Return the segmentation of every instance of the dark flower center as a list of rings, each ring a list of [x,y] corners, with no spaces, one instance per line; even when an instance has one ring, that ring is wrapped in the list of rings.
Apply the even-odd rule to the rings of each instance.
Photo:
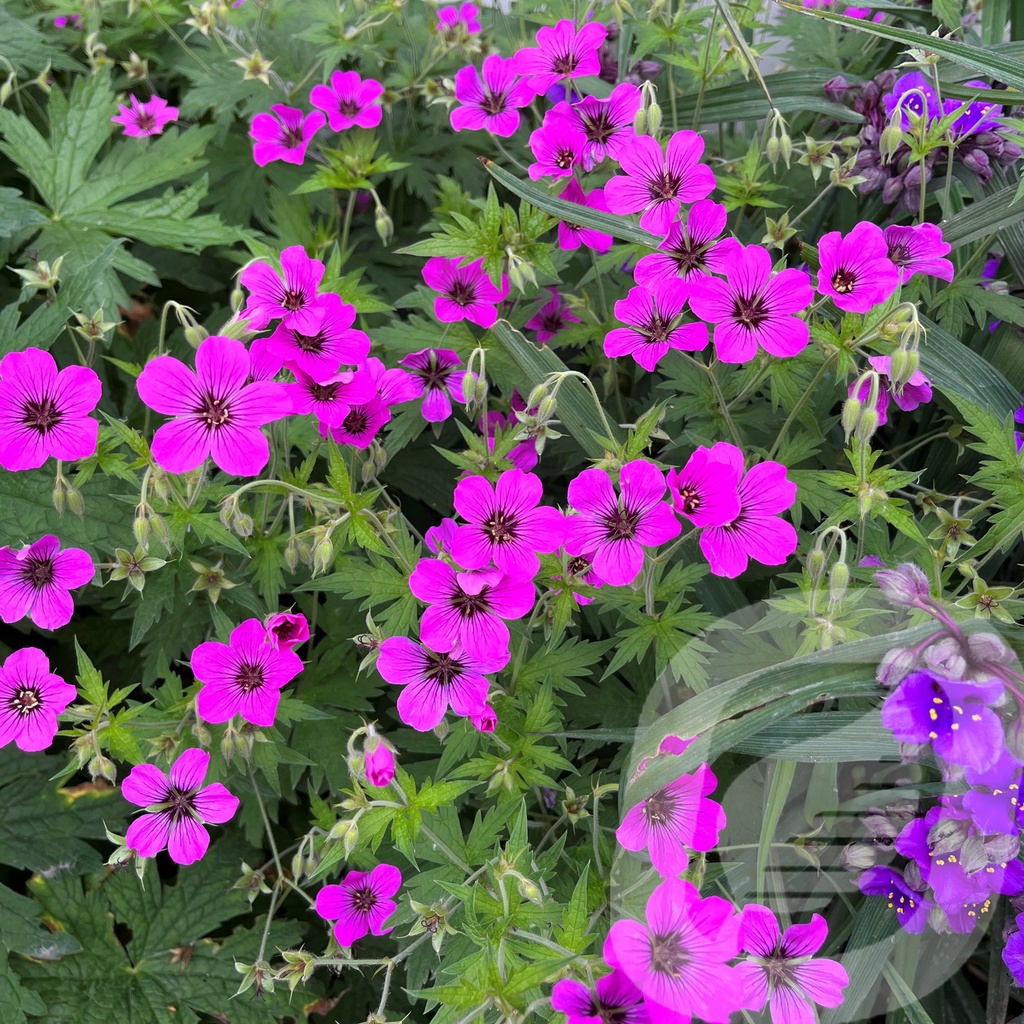
[[[490,608],[487,596],[491,588],[485,585],[479,594],[469,594],[459,588],[451,599],[451,604],[463,619],[472,618],[474,615],[488,613]]]
[[[446,386],[448,379],[452,372],[451,368],[442,366],[432,360],[430,366],[415,371],[422,380],[428,389],[440,389]]]
[[[649,824],[664,825],[668,823],[676,807],[676,799],[664,788],[649,796],[644,804],[644,816]]]
[[[551,67],[553,72],[559,75],[567,75],[572,73],[576,68],[578,63],[578,59],[575,54],[567,52],[558,55],[553,59]]]
[[[567,570],[570,575],[579,576],[590,570],[592,562],[583,556],[575,556],[568,561]]]
[[[691,514],[699,508],[701,504],[701,499],[697,490],[691,486],[680,489],[679,493],[682,510],[687,514]]]
[[[447,686],[454,682],[462,671],[463,667],[461,660],[455,658],[449,653],[441,653],[428,655],[428,661],[427,678],[441,686]]]
[[[293,639],[299,633],[299,623],[289,621],[285,621],[274,627],[272,631],[279,641],[287,642]]]
[[[287,127],[283,129],[281,137],[281,143],[287,148],[296,148],[304,142],[302,129],[299,125],[293,127]]]
[[[654,344],[662,344],[667,342],[672,332],[672,321],[654,313],[639,329],[645,335],[647,343]]]
[[[461,306],[466,306],[470,305],[476,301],[476,287],[471,283],[466,281],[459,276],[453,282],[448,293],[448,297]]]
[[[353,890],[352,899],[353,908],[359,913],[364,914],[368,914],[373,910],[376,905],[378,900],[376,895],[369,887],[365,887]]]
[[[325,339],[322,333],[312,336],[301,334],[297,332],[293,332],[293,337],[295,342],[302,352],[318,354],[323,350],[325,343]],[[287,308],[300,308],[298,306]],[[289,293],[290,296],[295,293]]]
[[[23,581],[29,584],[36,589],[40,589],[53,583],[55,574],[53,557],[31,557],[26,560],[20,570]]]
[[[706,264],[706,253],[708,248],[707,244],[698,243],[690,239],[681,239],[678,247],[672,250],[670,254],[676,265],[679,273],[688,273],[694,270],[703,268]]]
[[[166,802],[170,804],[168,810],[172,821],[176,822],[194,816],[193,798],[196,791],[192,790],[185,791],[173,786],[168,789]]]
[[[575,160],[575,151],[570,147],[560,149],[557,151],[553,162],[555,166],[561,169],[567,169],[571,168]]]
[[[24,718],[28,716],[43,705],[42,695],[37,689],[25,686],[18,689],[7,700],[9,710],[18,716]]]
[[[681,968],[689,962],[689,954],[681,948],[676,934],[652,936],[651,944],[650,963],[651,970],[674,977],[679,977]]]
[[[765,301],[762,296],[738,296],[734,299],[733,318],[745,327],[752,330],[757,330],[770,315]]]
[[[156,121],[154,115],[149,112],[139,111],[136,116],[136,127],[140,130],[145,131],[149,131],[154,129],[156,125]]]
[[[561,311],[554,312],[542,315],[541,324],[541,329],[553,333],[559,332],[565,325],[561,315]]]
[[[490,518],[483,523],[483,529],[491,539],[492,543],[501,545],[515,541],[516,537],[517,521],[516,517],[505,512],[495,511]]]
[[[602,107],[595,114],[588,116],[584,115],[584,131],[589,142],[603,144],[607,142],[617,131],[619,126],[612,123],[608,110]]]
[[[230,400],[226,398],[217,398],[208,392],[203,399],[203,403],[197,411],[198,417],[210,428],[220,428],[229,422],[231,414],[230,407]]]
[[[302,292],[293,288],[288,288],[285,292],[281,302],[282,307],[291,312],[297,311],[303,308],[305,304],[305,299]]]
[[[354,100],[347,99],[339,101],[339,112],[343,115],[349,117],[354,117],[359,113],[360,109],[358,105]]]
[[[606,529],[608,541],[634,538],[640,518],[640,512],[625,509],[616,509],[615,511],[607,515],[603,519]]]
[[[64,416],[52,398],[45,397],[35,401],[27,401],[23,407],[22,423],[27,427],[43,435],[58,426]]]
[[[506,101],[506,97],[503,92],[495,93],[488,92],[480,105],[482,110],[487,114],[491,116],[495,116],[505,112],[507,108]]]
[[[344,431],[354,436],[358,436],[367,430],[369,423],[369,418],[367,412],[362,408],[355,408],[350,411],[343,422]]]
[[[856,275],[851,271],[845,268],[841,268],[836,270],[832,277],[832,282],[833,287],[837,293],[843,295],[851,293],[854,289],[856,284]]]
[[[237,669],[235,677],[235,684],[247,694],[263,686],[265,681],[262,666],[246,663],[242,663]]]
[[[890,260],[898,267],[905,267],[911,262],[911,254],[909,245],[902,243],[898,243],[889,247],[887,255]]]
[[[681,177],[668,171],[663,171],[651,181],[648,187],[652,199],[659,201],[667,201],[677,196],[681,185]]]
[[[327,384],[318,384],[314,383],[309,387],[310,393],[315,401],[320,402],[330,402],[334,400],[341,385],[339,383]]]

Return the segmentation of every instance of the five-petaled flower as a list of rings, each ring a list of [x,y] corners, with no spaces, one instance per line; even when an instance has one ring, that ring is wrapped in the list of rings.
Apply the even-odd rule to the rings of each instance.
[[[384,926],[387,919],[397,908],[395,901],[390,898],[396,894],[402,883],[401,873],[398,868],[385,864],[379,864],[370,872],[351,871],[338,884],[326,885],[317,893],[315,907],[317,914],[325,920],[335,922],[333,933],[339,945],[347,948],[369,933],[379,936],[389,933],[393,928]]]
[[[385,89],[379,81],[372,79],[363,80],[356,71],[335,71],[331,76],[330,85],[317,85],[310,91],[310,104],[325,112],[331,131],[342,131],[353,127],[372,128],[380,123],[382,116],[382,108],[377,102]]]
[[[0,548],[0,618],[9,623],[16,622],[28,615],[38,628],[56,629],[69,623],[74,610],[74,602],[69,592],[90,582],[95,574],[94,562],[86,551],[76,548],[60,549],[60,539],[53,535],[44,535],[32,544],[17,550],[8,547]]]
[[[599,52],[607,34],[606,26],[596,22],[589,22],[577,31],[571,19],[559,20],[555,27],[546,26],[539,29],[536,35],[537,47],[519,49],[514,58],[516,71],[528,77],[530,88],[535,95],[542,95],[553,85],[573,78],[599,75],[601,70]]]
[[[551,996],[552,1008],[566,1014],[569,1024],[591,1024],[609,1022],[616,1024],[655,1024],[643,1002],[643,995],[622,971],[617,970],[597,980],[593,990],[574,978],[563,978],[555,984]]]
[[[463,105],[453,108],[450,114],[450,124],[455,131],[485,129],[495,135],[505,137],[513,135],[519,126],[520,119],[519,108],[529,105],[534,95],[527,82],[519,80],[514,59],[491,54],[484,60],[481,73],[472,65],[460,69],[454,76],[455,98]]]
[[[248,320],[251,330],[261,330],[273,320],[281,318],[282,326],[315,339],[322,329],[325,318],[338,315],[338,310],[332,307],[329,299],[318,299],[317,292],[325,271],[324,263],[309,257],[301,245],[284,248],[280,255],[281,276],[268,264],[261,261],[253,262],[241,272],[239,280],[251,293],[240,315]]]
[[[290,322],[282,321],[266,342],[270,351],[291,370],[298,370],[318,381],[323,381],[334,375],[340,367],[357,365],[368,356],[371,343],[365,332],[352,328],[356,314],[353,306],[342,301],[337,295],[326,293],[309,302],[310,318],[319,317],[319,326],[309,334],[304,333]],[[267,290],[262,294],[265,301],[262,312],[276,318],[273,291]],[[270,278],[264,278],[265,283],[273,288]],[[315,295],[316,284],[312,284],[312,290]],[[250,305],[256,306],[251,298]]]
[[[497,319],[497,305],[507,297],[509,287],[507,278],[502,274],[500,289],[494,286],[483,267],[483,258],[463,265],[459,259],[437,256],[428,260],[422,271],[425,283],[431,288],[441,293],[435,300],[434,309],[437,319],[446,324],[466,319],[484,328],[492,327]]]
[[[315,135],[326,123],[326,115],[319,110],[304,114],[302,110],[282,104],[276,104],[271,107],[273,114],[262,112],[255,115],[251,124],[249,135],[254,141],[253,156],[254,162],[261,167],[276,160],[301,165],[304,161],[307,147]]]
[[[537,339],[541,344],[545,343],[553,338],[571,323],[581,323],[581,319],[573,314],[568,306],[562,304],[561,296],[556,288],[548,288],[551,297],[524,325],[525,329],[537,331]]]
[[[630,355],[641,367],[650,372],[656,368],[658,362],[672,349],[683,351],[699,351],[707,346],[708,332],[705,323],[683,322],[682,317],[689,295],[689,289],[685,281],[677,279],[658,280],[652,287],[638,285],[630,290],[626,297],[615,302],[615,316],[621,322],[630,326],[612,329],[604,338],[604,353],[611,357]]]
[[[836,231],[826,233],[819,241],[820,270],[818,276],[818,289],[821,294],[830,296],[837,307],[843,311],[864,313],[887,300],[899,285],[902,275],[888,255],[889,247],[881,228],[869,221],[861,221],[845,236]]]
[[[887,257],[899,270],[900,282],[904,283],[917,273],[933,276],[951,282],[956,271],[951,261],[944,258],[951,250],[951,245],[942,238],[942,229],[938,225],[926,222],[912,225],[891,225],[885,228],[883,233],[887,247]]]
[[[178,119],[179,109],[171,106],[161,97],[154,95],[147,101],[140,101],[134,94],[130,96],[130,107],[119,104],[119,114],[112,117],[111,121],[123,125],[124,136],[139,137],[161,134],[165,126]]]
[[[442,422],[452,415],[452,399],[462,404],[466,403],[467,397],[464,390],[466,375],[461,359],[453,350],[428,348],[409,354],[401,360],[401,364],[411,370],[410,378],[414,386],[423,397],[421,412],[426,422]]]
[[[26,647],[13,652],[0,667],[0,748],[13,741],[22,751],[31,752],[42,750],[50,746],[58,730],[57,717],[77,695],[76,688],[51,671],[48,659],[42,650],[32,647]]]

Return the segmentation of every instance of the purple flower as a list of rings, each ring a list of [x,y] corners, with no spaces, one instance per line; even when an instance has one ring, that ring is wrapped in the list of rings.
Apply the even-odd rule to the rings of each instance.
[[[726,442],[717,442],[710,451],[707,461],[723,463],[723,472],[733,477],[742,477],[736,487],[740,510],[736,518],[727,524],[705,528],[700,535],[700,546],[714,574],[734,578],[746,570],[749,558],[766,565],[781,565],[795,550],[798,543],[797,532],[791,524],[779,518],[779,514],[789,508],[796,499],[797,486],[786,477],[787,468],[778,462],[768,461],[755,465],[743,476],[743,455],[740,449]]]
[[[485,674],[499,671],[508,662],[505,656],[489,661],[481,661],[471,658],[456,646],[448,651],[437,652],[402,636],[385,639],[379,649],[377,668],[383,678],[390,683],[404,687],[396,704],[401,721],[419,731],[429,731],[441,722],[449,708],[458,716],[469,717],[483,713],[490,685]]]
[[[466,36],[478,34],[482,31],[478,19],[479,11],[477,7],[470,3],[463,3],[457,6],[438,7],[437,12],[437,18],[436,31],[448,41],[454,42]]]
[[[910,934],[919,934],[923,932],[927,922],[929,911],[934,904],[923,893],[909,886],[901,873],[888,866],[877,866],[868,869],[861,874],[857,881],[858,886],[865,895],[884,896],[888,902],[888,908],[894,910],[901,927]]]
[[[901,743],[932,744],[936,754],[951,764],[985,771],[997,761],[1003,746],[1003,728],[1000,719],[989,706],[1003,695],[1003,684],[997,680],[981,682],[949,680],[928,671],[917,671],[908,676],[887,697],[882,707],[882,722]]]
[[[44,535],[35,542],[16,551],[8,547],[0,548],[0,618],[7,623],[17,622],[27,615],[38,628],[53,630],[66,625],[72,617],[74,606],[70,591],[90,582],[96,572],[92,560],[86,551],[75,548],[60,549],[60,539],[53,535]]]
[[[460,480],[454,491],[455,510],[468,523],[458,528],[452,541],[451,553],[456,562],[468,569],[484,568],[492,562],[501,571],[514,579],[532,579],[541,568],[537,552],[553,552],[562,546],[565,530],[565,518],[557,509],[539,505],[543,498],[543,486],[539,476],[513,469],[502,473],[494,486],[482,476],[473,476]]]
[[[604,957],[610,966],[623,971],[642,993],[652,1020],[683,1024],[681,1015],[695,1015],[709,1021],[724,1021],[744,1004],[742,975],[726,963],[739,953],[739,918],[730,902],[718,896],[701,897],[695,887],[688,882],[670,878],[659,885],[650,896],[646,908],[647,925],[631,920],[619,920],[612,925],[604,946]]]
[[[649,372],[655,369],[659,360],[671,349],[686,351],[698,351],[706,347],[709,339],[705,323],[680,322],[689,294],[687,283],[679,279],[659,280],[652,288],[639,285],[631,289],[625,299],[615,301],[615,315],[618,320],[631,326],[611,330],[604,338],[604,353],[611,358],[630,354],[640,366]]]
[[[1020,828],[1020,790],[1024,769],[1019,761],[1007,750],[1003,749],[994,763],[985,772],[969,768],[965,770],[965,779],[971,788],[963,797],[963,805],[980,832],[987,835],[996,834],[1016,835]]]
[[[467,400],[464,390],[466,371],[462,369],[462,361],[453,350],[428,348],[408,355],[401,360],[401,364],[412,370],[412,380],[424,398],[421,408],[422,415],[427,422],[442,422],[452,415],[451,399],[464,404]]]
[[[838,308],[845,311],[862,313],[887,300],[899,286],[901,275],[888,255],[889,247],[881,228],[869,221],[860,221],[845,237],[838,231],[828,232],[819,241],[820,270],[818,276],[818,289],[821,294],[830,296]]]
[[[310,635],[308,622],[305,616],[300,613],[275,613],[267,618],[265,625],[268,643],[280,649],[289,651],[308,640]]]
[[[376,389],[371,378],[366,373],[349,371],[338,373],[320,383],[301,371],[295,370],[296,383],[284,385],[284,389],[291,399],[293,415],[312,414],[322,423],[330,427],[339,427],[350,414],[352,408],[360,406],[376,398]]]
[[[908,226],[890,225],[883,232],[887,247],[887,256],[899,270],[900,282],[904,283],[917,273],[935,276],[946,281],[952,281],[956,270],[950,260],[943,258],[951,249],[951,245],[943,240],[941,228],[937,225],[926,222]]]
[[[333,932],[339,945],[347,948],[369,933],[379,936],[388,934],[393,928],[384,926],[385,920],[398,909],[395,901],[390,898],[396,894],[402,883],[401,873],[398,868],[385,864],[379,864],[370,872],[351,871],[343,878],[340,884],[326,885],[316,894],[315,907],[317,914],[326,921],[335,921]]]
[[[533,132],[529,139],[529,145],[536,161],[528,167],[528,172],[530,179],[536,181],[545,176],[556,177],[572,177],[573,168],[581,159],[586,138],[581,130],[570,121],[562,119],[554,119],[545,117],[544,125]]]
[[[568,490],[569,503],[578,513],[568,518],[565,548],[570,555],[588,557],[600,578],[614,586],[631,584],[643,567],[644,547],[655,547],[678,536],[681,526],[669,503],[664,500],[666,487],[664,474],[653,463],[637,460],[623,465],[620,471],[618,496],[607,472],[597,468],[585,469],[570,482]]]
[[[532,581],[511,578],[496,570],[487,570],[477,573],[458,573],[448,564],[437,559],[421,559],[409,578],[409,586],[415,596],[429,605],[422,617],[420,632],[422,642],[435,651],[450,650],[459,642],[469,657],[487,663],[507,655],[509,644],[509,630],[503,619],[520,619],[532,609],[535,599],[535,590]]]
[[[59,371],[52,355],[37,348],[29,348],[23,352],[9,352],[0,361],[0,467],[13,471],[39,468],[51,456],[59,460],[72,461],[90,457],[96,450],[99,423],[89,416],[100,400],[102,392],[101,380],[92,369],[72,365]]]
[[[538,47],[519,49],[514,58],[515,68],[518,73],[529,77],[529,87],[534,94],[541,95],[560,81],[574,78],[600,75],[599,51],[607,32],[605,25],[591,21],[576,31],[572,20],[560,20],[555,27],[546,26],[539,29],[536,36]]]
[[[131,822],[126,835],[126,846],[142,857],[152,857],[166,847],[171,860],[182,865],[192,864],[204,856],[209,846],[209,835],[203,824],[222,824],[234,817],[240,801],[220,783],[203,786],[209,766],[210,754],[197,748],[190,748],[182,753],[170,768],[169,777],[152,764],[135,765],[122,784],[122,796],[129,802],[145,808],[147,813]]]
[[[456,131],[485,129],[495,135],[505,137],[512,136],[519,127],[520,115],[517,109],[529,105],[534,95],[527,82],[517,80],[516,60],[492,53],[483,61],[482,74],[472,65],[460,69],[454,76],[455,97],[462,105],[454,108],[450,114],[451,127]]]
[[[508,293],[508,281],[504,274],[501,278],[501,290],[495,287],[484,270],[482,258],[464,265],[460,259],[437,256],[428,259],[422,271],[425,283],[431,288],[441,293],[435,300],[434,308],[437,319],[443,323],[451,323],[466,319],[482,328],[490,328],[497,320],[497,305],[503,301]]]
[[[813,302],[813,293],[807,273],[796,268],[785,269],[773,276],[771,255],[763,247],[753,246],[737,246],[728,255],[725,282],[709,276],[697,276],[691,282],[690,305],[695,314],[706,322],[716,324],[713,339],[718,360],[728,363],[742,363],[755,358],[759,346],[775,357],[796,356],[809,342],[809,326],[795,315]]]
[[[545,124],[562,121],[583,132],[584,140],[581,156],[583,168],[588,171],[607,158],[618,159],[623,151],[630,146],[636,137],[633,123],[642,101],[640,91],[635,85],[625,82],[616,86],[608,98],[586,97],[576,103],[560,102],[545,116]]]
[[[123,125],[125,136],[139,137],[162,134],[165,125],[178,119],[179,109],[168,105],[167,101],[155,95],[145,102],[139,101],[133,93],[130,97],[131,107],[119,105],[119,114],[111,117],[111,121]]]
[[[58,730],[57,718],[77,696],[76,688],[51,671],[49,661],[43,651],[33,647],[25,647],[14,651],[0,666],[0,748],[13,741],[21,751],[30,752],[42,750],[50,746]]]
[[[706,798],[717,786],[716,777],[707,764],[702,764],[694,774],[681,776],[631,808],[624,817],[616,833],[619,844],[629,851],[648,849],[653,866],[664,877],[675,877],[687,868],[688,861],[687,848],[698,851],[709,851],[717,845],[720,831],[726,824],[725,812],[719,803]]]
[[[386,740],[371,726],[366,736],[363,749],[363,769],[367,781],[375,787],[380,788],[388,786],[394,778],[396,769],[395,751],[391,744]]]
[[[554,288],[547,288],[552,297],[524,325],[524,329],[537,331],[537,341],[543,344],[552,339],[570,323],[581,323],[582,321],[571,312],[568,306],[563,306],[558,290]]]
[[[326,116],[320,110],[306,114],[300,109],[281,104],[271,106],[274,115],[263,112],[254,115],[248,136],[254,140],[253,157],[255,163],[261,167],[276,160],[299,165],[304,162],[307,147],[315,135],[326,124]]]
[[[253,618],[243,622],[231,632],[229,645],[209,640],[193,649],[191,660],[192,671],[202,685],[196,701],[197,714],[207,723],[224,723],[238,713],[246,721],[258,726],[269,727],[273,725],[282,687],[303,670],[302,660],[294,652],[268,642],[267,632],[258,619]]]
[[[302,302],[308,302],[309,322],[316,317],[320,318],[319,327],[311,334],[303,333],[290,323],[282,322],[267,340],[269,348],[289,369],[301,371],[318,381],[326,380],[335,374],[342,365],[356,365],[367,357],[371,345],[369,337],[362,330],[352,329],[356,314],[353,306],[344,302],[336,295],[328,293],[318,297],[304,297]],[[268,307],[275,303],[272,291],[264,291]],[[270,279],[264,276],[260,283],[270,285]],[[317,285],[313,284],[312,291],[314,296]]]
[[[1004,963],[1017,985],[1024,986],[1024,934],[1021,930],[1024,926],[1024,914],[1016,916],[1016,929],[1007,938],[1002,954]]]
[[[876,405],[879,426],[885,425],[888,419],[888,409],[890,398],[902,410],[911,411],[920,405],[932,400],[933,393],[930,381],[921,370],[916,370],[907,383],[898,391],[890,379],[891,367],[891,357],[885,356],[869,357],[869,364],[880,374],[880,386],[878,390]],[[858,390],[854,384],[849,387],[849,394],[855,394],[862,401],[868,401],[871,388],[869,380],[863,380]]]
[[[295,245],[282,250],[280,260],[282,277],[267,263],[259,261],[249,265],[241,272],[239,280],[251,293],[241,315],[249,320],[250,329],[261,330],[273,320],[280,318],[283,326],[314,339],[320,331],[325,318],[332,314],[338,314],[329,301],[319,300],[317,294],[325,269],[321,261],[309,258],[303,246]]]
[[[704,150],[704,140],[696,131],[684,130],[672,134],[664,154],[659,143],[649,136],[638,136],[618,156],[625,175],[615,175],[605,186],[605,197],[611,211],[618,214],[627,214],[642,211],[640,226],[664,237],[676,218],[681,204],[703,199],[715,188],[715,178],[710,168],[699,162]]]
[[[961,112],[949,129],[950,135],[959,138],[967,135],[984,132],[993,132],[1001,128],[999,121],[993,119],[1002,116],[1003,109],[1002,105],[978,101],[967,103],[953,98],[943,101],[942,108],[943,116],[959,111]],[[971,80],[964,83],[962,87],[978,89],[987,92],[994,91],[985,82],[978,80]]]
[[[558,237],[559,247],[564,250],[574,251],[584,245],[599,253],[606,252],[613,245],[613,236],[600,231],[567,221],[560,221],[558,228]],[[604,190],[599,188],[585,194],[577,181],[573,178],[566,188],[560,193],[559,198],[567,202],[575,203],[600,212],[610,212],[604,197]]]
[[[224,472],[245,476],[257,475],[269,461],[269,444],[260,427],[291,413],[291,401],[282,386],[269,382],[248,382],[250,375],[250,355],[240,341],[212,334],[201,343],[195,357],[195,372],[173,356],[160,356],[149,362],[136,382],[141,401],[156,411],[176,418],[158,428],[151,443],[154,460],[170,473],[184,473],[199,467],[209,455]]]
[[[911,72],[900,77],[893,84],[891,93],[884,96],[883,101],[887,117],[891,118],[898,107],[901,113],[901,127],[907,131],[911,126],[910,114],[932,120],[941,116],[941,109],[937,95],[933,87],[922,72]]]
[[[651,1017],[643,1001],[643,995],[622,971],[617,970],[597,980],[593,991],[581,982],[571,978],[565,978],[557,982],[552,990],[551,999],[552,1008],[567,1015],[569,1024],[602,1024],[607,1021],[616,1024],[652,1024]]]
[[[695,202],[683,218],[673,223],[658,252],[647,255],[638,260],[635,271],[635,281],[652,289],[660,281],[681,278],[686,280],[694,276],[726,273],[730,265],[730,258],[740,246],[734,238],[721,239],[726,224],[727,212],[725,206],[703,199]]]
[[[697,448],[682,469],[670,468],[667,474],[667,485],[676,512],[687,517],[695,527],[718,527],[734,522],[739,516],[741,508],[738,489],[742,474],[742,464],[737,468],[734,462],[727,462],[712,456],[712,450],[702,446]]]
[[[386,403],[379,398],[375,398],[364,404],[352,407],[339,426],[329,426],[322,422],[318,424],[319,432],[325,437],[329,436],[339,444],[348,444],[360,449],[368,448],[381,429],[391,418],[391,413]]]
[[[337,132],[356,127],[369,129],[379,125],[383,112],[377,102],[384,90],[383,84],[373,79],[362,80],[356,71],[336,71],[331,75],[330,86],[321,84],[313,87],[310,94],[311,105],[325,112],[330,129]]]

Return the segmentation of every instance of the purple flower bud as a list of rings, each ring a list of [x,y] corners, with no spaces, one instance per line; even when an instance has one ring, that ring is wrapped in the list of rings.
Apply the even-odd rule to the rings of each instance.
[[[928,599],[930,590],[928,579],[920,568],[912,563],[902,563],[894,569],[879,570],[875,575],[876,582],[889,601],[893,604],[914,607],[920,606],[923,600]]]
[[[971,659],[981,662],[992,662],[1000,664],[1009,664],[1015,661],[1015,653],[996,633],[980,632],[968,636],[968,645]]]
[[[957,850],[963,845],[967,838],[971,827],[971,821],[947,817],[942,817],[929,829],[927,839],[928,845],[936,856]]]
[[[828,99],[834,102],[841,102],[850,87],[846,79],[841,75],[836,75],[825,83],[823,87],[823,91]]]
[[[912,649],[898,647],[890,650],[883,656],[876,673],[876,678],[880,685],[891,688],[897,685],[919,666],[917,656]]]
[[[968,675],[966,658],[964,658],[960,642],[957,638],[948,636],[930,645],[922,652],[921,659],[926,666],[954,680],[964,679]]]
[[[844,848],[840,856],[840,862],[844,870],[851,871],[858,871],[867,869],[876,865],[878,854],[876,847],[870,844],[854,842]]]
[[[1016,859],[1020,850],[1020,841],[1019,836],[1001,833],[985,837],[983,843],[986,855],[986,863],[1003,863]]]

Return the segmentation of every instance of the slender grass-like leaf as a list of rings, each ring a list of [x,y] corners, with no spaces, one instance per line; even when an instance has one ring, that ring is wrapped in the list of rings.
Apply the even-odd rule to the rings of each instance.
[[[756,869],[756,889],[758,902],[763,902],[765,891],[765,875],[768,865],[772,841],[789,797],[795,775],[796,764],[792,761],[786,760],[775,763],[772,767],[757,850]]]
[[[971,205],[942,224],[943,238],[955,249],[961,246],[984,238],[1024,219],[1024,202],[1016,201],[1017,185],[1001,190]]]

